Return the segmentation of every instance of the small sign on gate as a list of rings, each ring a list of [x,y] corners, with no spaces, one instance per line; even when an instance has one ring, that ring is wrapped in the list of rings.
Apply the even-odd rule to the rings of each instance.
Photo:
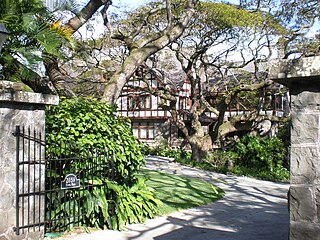
[[[69,174],[63,179],[65,180],[61,181],[61,189],[62,189],[79,188],[80,186],[80,179],[77,179],[76,175],[74,174]]]

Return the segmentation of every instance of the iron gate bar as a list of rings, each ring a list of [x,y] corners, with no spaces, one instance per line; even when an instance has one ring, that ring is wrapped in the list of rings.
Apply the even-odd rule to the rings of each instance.
[[[15,132],[13,134],[16,138],[16,224],[15,231],[17,235],[24,234],[25,229],[36,231],[36,227],[40,230],[41,226],[44,226],[45,222],[41,220],[41,205],[45,205],[41,202],[41,197],[45,196],[45,191],[41,189],[41,184],[42,166],[43,164],[45,169],[45,159],[42,155],[42,148],[45,147],[45,142],[42,138],[41,132],[37,133],[35,129],[32,134],[30,127],[29,127],[26,133],[25,127],[16,126]],[[39,172],[39,187],[36,186],[36,167]],[[38,214],[36,214],[36,205],[38,202]],[[33,176],[33,183],[30,183],[31,179],[31,173]],[[25,177],[26,173],[27,175],[27,183]],[[27,201],[27,206],[25,206],[25,201]],[[39,160],[37,160],[37,156],[39,156]],[[33,171],[30,169],[32,165]],[[28,187],[24,187],[26,183]],[[21,204],[21,212],[20,209],[20,202]],[[33,214],[31,216],[31,210]],[[21,187],[20,184],[20,179],[21,181]],[[25,214],[26,209],[27,213]],[[21,180],[20,176],[21,173]]]
[[[23,127],[17,126],[13,134],[16,138],[16,224],[15,231],[17,235],[23,234],[27,231],[29,232],[44,229],[44,231],[63,231],[73,226],[79,225],[83,224],[82,220],[86,213],[77,200],[78,196],[83,194],[87,191],[91,192],[95,189],[103,187],[103,184],[98,184],[93,181],[97,172],[102,179],[114,180],[115,172],[113,155],[109,148],[99,149],[82,149],[74,143],[66,142],[61,142],[57,145],[50,146],[45,140],[43,135],[38,131]],[[79,175],[81,186],[76,189],[61,189],[61,181],[67,173],[72,171]],[[61,213],[57,213],[55,207],[61,208]],[[81,180],[81,175],[87,178]],[[114,198],[112,193],[110,199]],[[72,155],[68,154],[70,151]]]
[[[78,226],[84,223],[82,220],[82,216],[86,216],[86,213],[77,200],[77,196],[82,192],[87,191],[91,192],[95,189],[104,186],[101,184],[96,184],[93,180],[96,172],[100,173],[102,178],[113,180],[112,176],[114,176],[113,159],[110,151],[106,148],[101,150],[93,149],[83,149],[73,143],[68,143],[60,141],[60,143],[53,146],[48,142],[47,145],[47,163],[49,164],[47,167],[48,171],[51,175],[47,178],[46,191],[49,195],[48,202],[46,205],[48,209],[46,212],[46,231],[64,231],[73,226]],[[80,180],[81,185],[79,188],[65,189],[61,189],[61,181],[69,174],[75,174]],[[57,207],[58,203],[60,212],[55,212],[49,208]],[[54,169],[57,174],[54,178],[52,174]],[[54,147],[53,153],[51,147]]]
[[[13,134],[16,138],[16,202],[17,200],[16,207],[16,226],[14,230],[18,236],[20,232],[19,229],[19,170],[20,152],[20,126],[16,126],[16,129],[14,133]]]

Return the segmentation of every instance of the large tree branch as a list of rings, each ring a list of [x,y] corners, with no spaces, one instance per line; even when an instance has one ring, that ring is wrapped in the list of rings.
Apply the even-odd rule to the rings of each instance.
[[[48,57],[44,63],[45,65],[46,71],[51,81],[55,87],[58,93],[67,96],[75,96],[74,92],[70,89],[69,85],[73,80],[68,76],[61,72],[57,59],[53,57]],[[113,2],[110,0],[90,0],[86,6],[82,9],[78,15],[72,18],[66,23],[64,27],[67,27],[71,29],[72,33],[74,33],[79,30],[80,27],[91,18],[94,13],[102,6],[104,5],[104,12],[108,9]]]
[[[103,100],[112,104],[115,104],[118,98],[123,87],[127,81],[133,74],[142,63],[150,56],[163,48],[174,41],[176,39],[181,36],[181,35],[194,14],[194,7],[197,2],[196,0],[191,0],[185,11],[181,19],[182,20],[170,28],[166,29],[160,33],[152,34],[148,35],[136,43],[136,47],[132,49],[129,55],[125,60],[122,66],[111,78],[107,85],[104,93],[102,99]]]
[[[168,26],[171,26],[172,24],[172,17],[171,6],[171,2],[170,0],[166,0],[166,7]]]
[[[70,89],[69,85],[72,80],[69,76],[67,76],[61,72],[56,59],[51,58],[44,61],[45,64],[47,73],[58,94],[64,96],[71,97],[75,96],[75,93]]]
[[[104,10],[105,13],[109,7],[112,3],[112,0],[90,0],[86,6],[74,17],[70,19],[66,25],[68,27],[72,30],[73,33],[77,31],[83,24],[87,22],[100,7],[105,5]]]

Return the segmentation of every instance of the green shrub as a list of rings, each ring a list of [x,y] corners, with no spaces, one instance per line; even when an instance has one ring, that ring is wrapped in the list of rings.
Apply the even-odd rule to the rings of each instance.
[[[145,179],[139,178],[132,186],[122,185],[116,183],[105,178],[97,178],[94,183],[102,186],[99,187],[85,188],[78,191],[54,192],[48,195],[48,199],[47,204],[51,204],[51,211],[47,212],[49,219],[70,219],[70,223],[64,220],[60,222],[53,221],[53,225],[50,230],[63,230],[71,226],[80,224],[83,226],[94,227],[103,229],[104,228],[122,230],[127,223],[138,223],[143,221],[147,218],[152,218],[160,213],[158,207],[161,202],[156,196],[155,191],[145,184]],[[90,182],[84,181],[83,184],[93,184]],[[73,219],[77,222],[72,222]]]
[[[257,137],[246,135],[240,141],[235,144],[233,151],[237,154],[237,158],[236,165],[244,167],[253,169],[266,170],[272,172],[281,167],[282,169],[286,154],[286,149],[284,144],[279,138],[275,137],[268,138],[264,139]]]
[[[82,185],[100,185],[96,187],[84,188],[79,191],[54,192],[48,195],[47,204],[52,205],[47,215],[54,219],[62,218],[74,220],[74,216],[81,215],[76,221],[86,226],[93,227],[120,229],[127,223],[136,223],[148,217],[153,217],[157,212],[157,205],[160,201],[155,198],[155,192],[144,184],[144,180],[136,178],[135,174],[145,162],[144,156],[141,151],[141,146],[136,138],[132,135],[130,123],[114,114],[115,109],[106,104],[92,99],[76,98],[74,99],[62,99],[59,106],[49,107],[46,113],[46,128],[47,156],[51,158],[59,158],[70,159],[70,163],[56,164],[48,172],[48,177],[54,179],[46,182],[52,188],[60,188],[61,176],[65,175],[66,166],[74,168],[75,173],[81,174]],[[112,179],[104,178],[102,173],[108,166],[111,154],[113,158],[114,168]],[[79,156],[82,160],[72,162],[74,158]],[[94,171],[83,170],[93,168]],[[90,151],[90,157],[86,157]]]
[[[263,170],[256,168],[247,168],[242,166],[238,166],[236,165],[233,170],[233,173],[237,175],[251,177],[260,179],[264,180],[273,181],[284,181],[289,179],[289,172],[286,168],[282,167],[279,167],[277,168],[272,172],[268,170]]]
[[[289,180],[289,171],[284,167],[285,163],[285,157],[287,153],[287,148],[281,139],[275,137],[273,138],[264,139],[248,135],[243,137],[240,142],[237,142],[233,148],[227,151],[223,150],[216,150],[209,152],[206,158],[202,162],[192,161],[190,157],[185,157],[175,158],[178,163],[206,170],[224,173],[232,173],[238,175],[243,175],[260,179],[274,181]]]
[[[205,160],[208,164],[212,165],[213,169],[219,170],[218,169],[226,171],[227,170],[226,167],[228,165],[228,161],[232,161],[233,162],[236,160],[237,156],[234,152],[230,151],[218,150],[214,150],[208,154]]]
[[[158,206],[163,203],[156,197],[154,188],[148,187],[145,183],[146,179],[137,178],[139,179],[131,188],[125,185],[121,185],[113,184],[111,182],[106,185],[116,193],[115,204],[115,209],[116,217],[112,223],[113,224],[112,229],[122,229],[127,224],[139,223],[144,221],[148,218],[152,218],[159,214],[159,210]]]
[[[153,155],[165,157],[173,158],[177,161],[180,160],[190,160],[191,158],[191,152],[181,149],[178,149],[170,147],[167,141],[163,141],[152,147],[147,147],[148,150],[146,151],[145,152],[146,155]]]
[[[133,175],[138,169],[145,164],[144,156],[141,151],[141,147],[137,139],[133,137],[130,124],[128,121],[115,115],[115,109],[108,104],[91,99],[79,98],[73,99],[62,99],[59,106],[51,106],[46,113],[46,140],[48,144],[60,146],[60,142],[75,142],[79,151],[84,151],[87,149],[103,149],[107,148],[110,155],[113,155],[115,167],[115,176],[114,180],[120,184],[126,183],[130,185],[134,182]]]
[[[232,168],[229,168],[230,160],[233,164],[236,158],[236,154],[234,152],[221,150],[215,150],[211,152],[210,152],[204,160],[200,162],[198,161],[193,161],[191,158],[191,153],[189,153],[189,156],[185,158],[176,159],[176,162],[182,163],[181,164],[206,170],[211,171],[223,173],[232,172]]]

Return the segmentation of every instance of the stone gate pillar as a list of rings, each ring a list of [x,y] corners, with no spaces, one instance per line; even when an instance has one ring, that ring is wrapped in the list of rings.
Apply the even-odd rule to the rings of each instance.
[[[290,189],[288,196],[290,213],[290,240],[320,240],[320,57],[316,56],[294,60],[284,60],[279,62],[271,71],[271,79],[288,87],[289,87],[291,96],[291,136],[290,167],[291,174]]]
[[[19,84],[7,81],[0,81],[0,178],[0,240],[43,239],[43,226],[37,230],[31,226],[17,232],[17,224],[25,226],[32,222],[37,211],[39,218],[44,219],[44,198],[28,197],[22,198],[17,202],[17,194],[21,193],[21,188],[24,188],[25,192],[29,193],[33,191],[32,186],[37,189],[44,189],[44,178],[37,176],[39,165],[35,163],[40,160],[35,155],[35,149],[34,145],[29,146],[29,152],[26,145],[24,150],[18,151],[20,156],[26,157],[17,163],[17,140],[14,134],[17,125],[28,128],[36,129],[42,133],[45,133],[45,105],[57,105],[59,100],[59,96],[47,95],[38,93],[24,92]],[[40,154],[44,156],[44,149]],[[40,172],[43,176],[44,169]],[[27,162],[28,166],[21,162]],[[31,137],[26,137],[32,140],[32,134]],[[21,219],[23,213],[25,217]],[[40,148],[44,148],[42,144]],[[30,187],[24,187],[25,185]]]

